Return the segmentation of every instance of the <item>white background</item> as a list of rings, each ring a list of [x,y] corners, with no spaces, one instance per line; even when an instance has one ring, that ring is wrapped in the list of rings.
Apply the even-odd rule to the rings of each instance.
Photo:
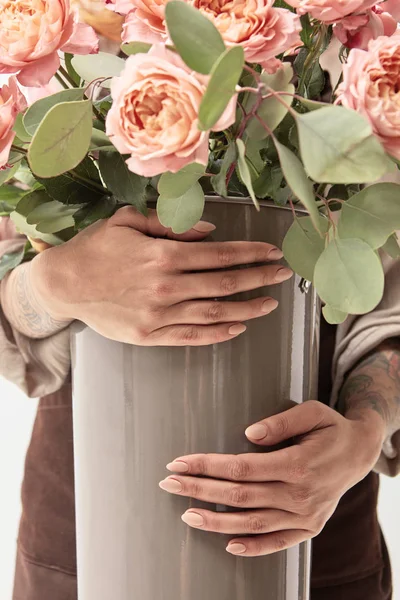
[[[0,478],[2,485],[0,492],[0,600],[11,600],[17,529],[20,512],[20,488],[23,472],[24,458],[30,435],[37,404],[35,400],[27,399],[15,388],[0,378]],[[393,600],[400,600],[400,476],[396,479],[382,478],[381,498],[380,507],[381,520],[392,555],[392,565],[395,572],[396,582],[396,590]]]

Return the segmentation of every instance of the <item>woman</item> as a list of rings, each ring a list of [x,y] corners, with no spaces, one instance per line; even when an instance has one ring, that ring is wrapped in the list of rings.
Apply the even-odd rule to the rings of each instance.
[[[286,280],[292,275],[289,269],[268,262],[282,257],[282,253],[271,245],[254,242],[212,244],[202,241],[213,228],[212,224],[200,223],[186,235],[173,238],[159,223],[154,213],[147,219],[126,207],[109,220],[95,224],[61,247],[48,249],[30,263],[22,265],[1,282],[0,371],[31,396],[42,396],[27,458],[14,594],[13,600],[76,600],[76,583],[71,406],[69,375],[68,325],[77,318],[107,337],[140,345],[202,345],[222,342],[244,333],[246,319],[263,317],[277,306],[272,299],[263,297],[243,303],[220,302],[216,313],[214,301],[199,299],[221,296],[226,268],[254,263],[264,265],[233,271],[238,290],[247,290]],[[269,482],[259,475],[257,501],[248,507],[254,484],[249,474],[258,468],[265,474],[265,465],[254,465],[252,455],[237,457],[236,470],[231,468],[232,457],[209,457],[200,464],[195,457],[181,457],[170,466],[173,473],[163,484],[165,491],[187,495],[199,494],[212,502],[234,482],[243,491],[234,522],[216,520],[209,511],[200,511],[201,522],[188,519],[188,526],[232,533],[231,553],[247,555],[266,554],[314,536],[312,600],[389,600],[391,596],[390,563],[376,517],[378,476],[371,472],[374,466],[394,476],[399,470],[400,460],[399,368],[400,352],[396,338],[400,335],[399,264],[393,261],[387,263],[386,298],[373,314],[350,320],[339,331],[334,362],[333,405],[340,394],[339,413],[327,406],[329,393],[321,387],[320,402],[308,402],[248,429],[248,438],[263,445],[296,435],[297,469],[290,468],[293,462],[281,463],[281,497],[273,512],[270,506]],[[332,361],[333,332],[323,332],[322,383],[329,387],[330,377],[323,373]],[[16,239],[9,222],[3,220],[0,253],[10,252],[25,242]],[[255,510],[258,535],[247,538],[241,535],[248,508]],[[192,476],[202,477],[205,467],[208,477],[192,491]],[[264,456],[273,461],[274,452]]]

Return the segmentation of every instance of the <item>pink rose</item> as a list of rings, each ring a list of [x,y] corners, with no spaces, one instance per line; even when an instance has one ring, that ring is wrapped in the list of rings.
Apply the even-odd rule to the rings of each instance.
[[[353,15],[346,17],[334,25],[333,31],[342,44],[350,48],[354,48],[367,49],[370,41],[381,36],[391,36],[397,31],[398,21],[400,17],[400,8],[397,4],[398,14],[398,19],[393,16],[395,7],[390,6],[393,0],[375,5],[370,11],[363,14]],[[392,13],[387,10],[392,10]]]
[[[227,46],[241,45],[244,49],[247,61],[261,64],[267,71],[274,71],[281,63],[274,57],[287,51],[291,51],[301,44],[299,34],[301,27],[299,17],[286,9],[273,7],[274,0],[236,0],[233,9],[231,0],[221,0],[217,2],[201,0],[189,0],[189,4],[198,9],[211,20],[220,32]],[[161,41],[167,41],[167,34],[164,16],[166,0],[116,0],[123,3],[124,8],[129,1],[132,9],[128,14],[124,27],[123,38],[124,42],[139,41],[152,44]]]
[[[367,118],[371,124],[375,133],[382,143],[388,153],[400,161],[400,31],[391,37],[382,37],[370,42],[367,52],[356,48],[350,52],[348,63],[343,66],[343,81],[338,90],[338,102],[345,106],[358,112]]]
[[[58,50],[79,54],[93,53],[98,51],[98,39],[93,29],[87,25],[77,22],[77,13],[72,10],[68,0],[15,0],[7,3],[2,0],[0,4],[0,21],[2,26],[0,33],[0,73],[4,74],[17,73],[17,77],[21,84],[30,87],[39,87],[48,83],[60,65]]]
[[[112,80],[111,89],[113,104],[108,114],[106,126],[107,134],[120,153],[124,155],[130,155],[127,164],[130,170],[142,176],[151,177],[167,171],[176,172],[188,164],[195,162],[206,165],[208,161],[209,145],[209,132],[200,131],[198,127],[198,117],[199,109],[209,78],[195,73],[187,68],[178,55],[160,43],[152,47],[148,54],[137,54],[129,57],[121,76]],[[234,97],[213,130],[220,131],[232,125],[235,120],[236,98]]]
[[[23,111],[26,107],[25,99],[18,87],[15,78],[11,77],[7,85],[3,85],[0,91],[0,168],[6,167],[8,160],[12,144],[16,133],[12,130],[18,113]]]
[[[301,15],[308,13],[315,18],[326,23],[334,23],[351,14],[363,12],[371,8],[376,2],[376,0],[286,0],[287,4],[297,9],[297,12]]]

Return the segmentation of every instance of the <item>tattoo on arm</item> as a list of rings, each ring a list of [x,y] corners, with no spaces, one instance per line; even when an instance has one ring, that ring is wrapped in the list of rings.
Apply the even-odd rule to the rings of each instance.
[[[339,409],[342,414],[360,414],[367,409],[371,409],[377,412],[388,426],[400,418],[400,340],[391,340],[386,342],[358,365],[349,375],[341,391],[339,403]]]
[[[69,323],[69,321],[60,321],[53,318],[41,305],[36,296],[29,277],[29,263],[18,266],[11,274],[5,282],[6,286],[2,293],[2,304],[7,317],[13,326],[21,333],[29,337],[39,339],[47,337],[65,328]]]

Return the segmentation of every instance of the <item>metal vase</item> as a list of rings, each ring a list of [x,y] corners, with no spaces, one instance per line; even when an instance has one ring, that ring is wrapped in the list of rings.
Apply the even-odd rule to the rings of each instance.
[[[167,474],[165,464],[178,456],[194,453],[238,453],[261,451],[246,440],[244,433],[246,426],[287,408],[287,400],[298,402],[314,397],[317,371],[319,314],[314,292],[305,292],[298,277],[264,291],[279,300],[279,308],[269,316],[250,322],[246,333],[233,341],[211,347],[189,348],[144,348],[113,342],[80,325],[76,326],[72,341],[76,502],[79,600],[307,600],[309,596],[310,543],[265,557],[253,558],[234,557],[226,552],[227,537],[191,529],[180,518],[187,508],[202,504],[185,498],[170,495],[160,490],[158,484]],[[280,247],[293,218],[290,211],[265,203],[258,214],[249,200],[208,198],[204,217],[217,225],[215,240],[252,240],[267,241]],[[259,291],[240,295],[242,299],[261,295]],[[226,507],[212,506],[222,512]]]

